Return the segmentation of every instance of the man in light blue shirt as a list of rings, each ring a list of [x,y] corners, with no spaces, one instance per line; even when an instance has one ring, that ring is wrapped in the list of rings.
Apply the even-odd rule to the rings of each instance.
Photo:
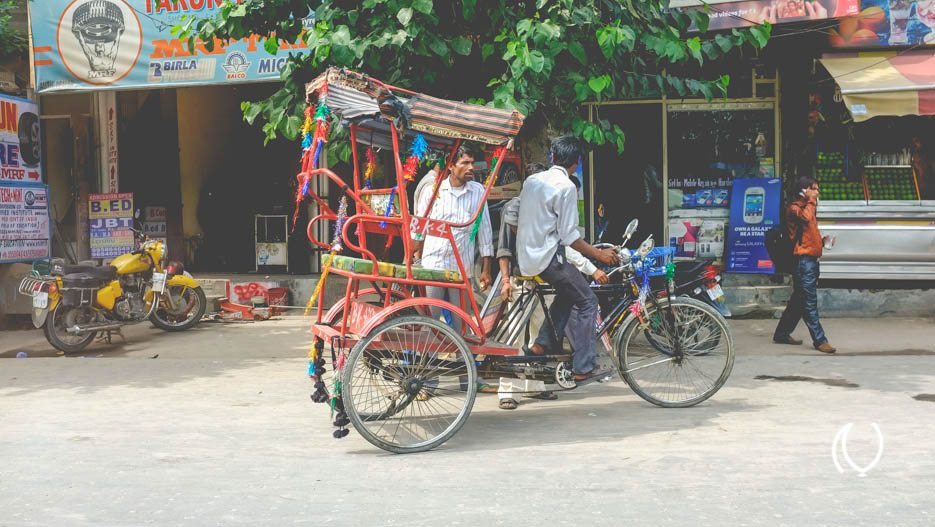
[[[576,382],[582,382],[606,376],[609,372],[598,367],[595,347],[597,335],[595,322],[598,314],[598,301],[583,275],[566,259],[563,247],[571,247],[587,257],[607,265],[616,265],[620,262],[613,249],[597,249],[581,239],[578,229],[577,189],[568,176],[576,171],[581,154],[580,143],[573,136],[563,136],[552,140],[550,152],[553,165],[549,170],[530,176],[524,183],[520,198],[520,206],[517,236],[517,257],[520,273],[525,276],[539,276],[555,288],[556,296],[550,308],[550,315],[558,334],[564,328],[573,348],[573,364]],[[530,352],[540,354],[548,351],[536,344]],[[558,342],[553,345],[559,348],[562,343]]]

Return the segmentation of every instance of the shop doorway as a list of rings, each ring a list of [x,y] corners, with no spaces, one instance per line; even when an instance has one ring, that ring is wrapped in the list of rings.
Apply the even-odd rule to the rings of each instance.
[[[659,103],[636,103],[595,107],[595,119],[605,119],[623,129],[626,136],[625,151],[620,155],[614,146],[605,146],[595,149],[593,165],[594,196],[593,201],[595,238],[603,231],[602,241],[613,243],[619,242],[629,221],[636,217],[640,223],[636,239],[642,239],[652,234],[658,244],[664,244],[664,224],[665,214],[663,172],[663,105]]]

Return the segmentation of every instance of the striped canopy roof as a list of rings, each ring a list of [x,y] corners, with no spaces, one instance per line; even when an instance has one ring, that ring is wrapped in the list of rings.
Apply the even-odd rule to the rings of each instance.
[[[402,112],[408,120],[407,126],[409,130],[441,138],[458,139],[496,145],[508,145],[523,125],[524,116],[519,112],[441,99],[418,93],[397,93],[382,83],[360,73],[336,68],[331,68],[306,85],[306,93],[310,101],[316,99],[327,104],[330,110],[341,119],[358,122],[364,127],[386,119],[396,120],[397,116],[388,116],[382,111],[379,100],[383,100],[385,108],[394,107]],[[375,132],[381,135],[388,133],[388,128],[373,126]],[[368,138],[364,134],[357,137],[363,142]],[[384,99],[391,96],[390,104]]]

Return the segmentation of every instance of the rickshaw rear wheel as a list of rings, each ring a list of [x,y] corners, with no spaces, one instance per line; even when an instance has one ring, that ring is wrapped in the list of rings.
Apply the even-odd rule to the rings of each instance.
[[[349,419],[355,428],[367,441],[380,448],[395,453],[412,453],[430,450],[442,444],[457,433],[469,417],[477,392],[477,376],[474,358],[463,338],[448,326],[429,317],[416,315],[393,318],[381,324],[354,346],[349,355],[342,376],[342,396]]]

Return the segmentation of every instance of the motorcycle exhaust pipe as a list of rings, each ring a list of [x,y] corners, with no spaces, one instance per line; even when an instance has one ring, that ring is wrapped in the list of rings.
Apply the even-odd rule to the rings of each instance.
[[[114,323],[110,323],[106,324],[101,324],[81,327],[76,325],[65,330],[70,334],[81,335],[93,332],[115,330],[121,328],[124,324]]]

